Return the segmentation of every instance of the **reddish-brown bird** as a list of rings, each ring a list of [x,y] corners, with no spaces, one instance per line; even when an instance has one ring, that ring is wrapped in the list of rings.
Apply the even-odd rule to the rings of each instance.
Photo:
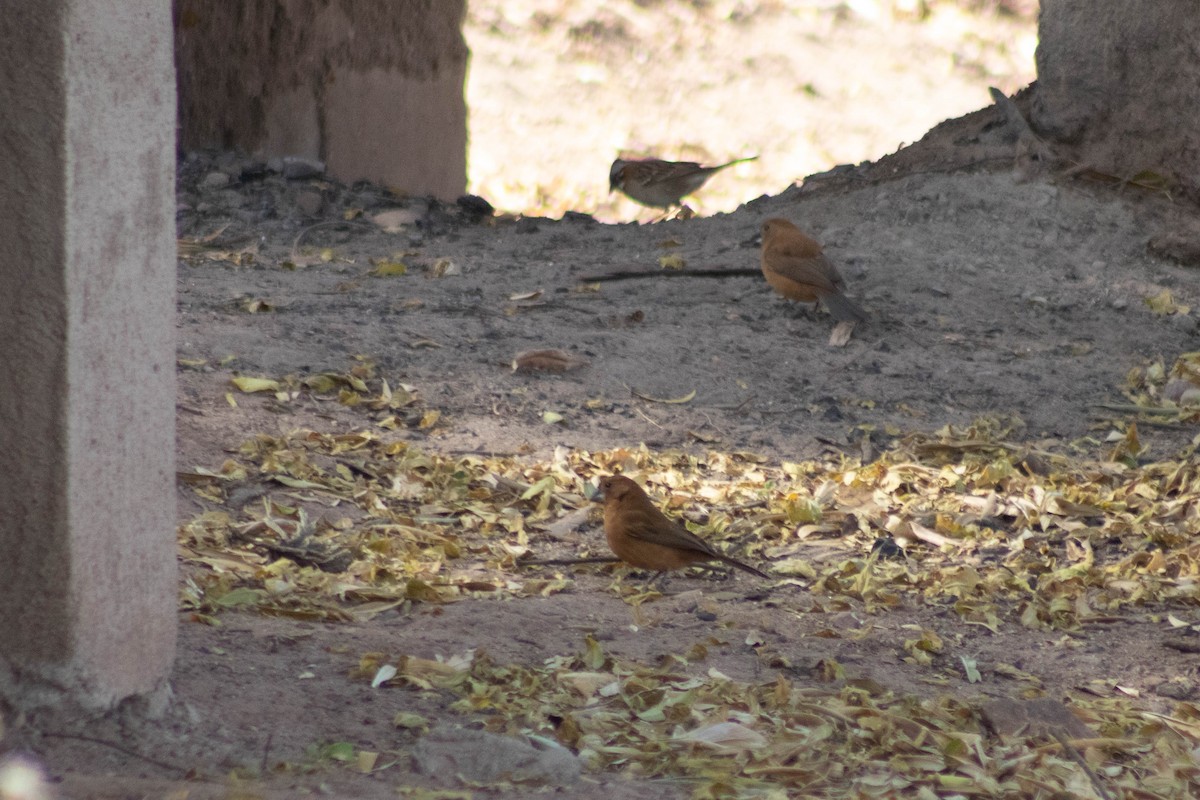
[[[755,568],[722,553],[663,514],[636,482],[622,475],[604,477],[599,484],[604,500],[604,527],[607,540],[612,550],[619,558],[633,566],[658,572],[683,568],[694,563],[718,560],[762,578],[770,577]]]
[[[835,267],[823,253],[821,245],[785,219],[773,218],[765,221],[762,226],[761,269],[766,280],[778,293],[791,300],[808,303],[822,303],[834,318],[840,321],[866,321],[867,313],[843,293],[845,282]]]

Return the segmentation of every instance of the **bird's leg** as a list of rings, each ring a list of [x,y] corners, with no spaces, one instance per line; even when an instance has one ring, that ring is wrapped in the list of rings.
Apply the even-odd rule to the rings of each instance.
[[[795,317],[809,321],[816,320],[819,316],[817,311],[819,304],[815,302],[810,305],[804,302],[797,302],[793,305],[799,310]]]
[[[666,571],[662,570],[655,573],[647,583],[645,588],[648,590],[655,589],[655,584],[662,580],[662,588],[665,589],[666,579]]]

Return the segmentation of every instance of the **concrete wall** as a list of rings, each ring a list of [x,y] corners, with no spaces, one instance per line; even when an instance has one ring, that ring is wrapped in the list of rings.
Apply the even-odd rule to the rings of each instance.
[[[183,148],[236,148],[266,156],[298,155],[325,161],[332,176],[347,182],[365,178],[407,193],[453,198],[465,191],[467,134],[464,90],[468,53],[462,31],[466,0],[265,0],[261,2],[211,2],[207,0],[177,0],[175,17],[180,109],[180,143]]]
[[[1032,121],[1038,132],[1068,146],[1076,162],[1125,179],[1147,169],[1176,181],[1185,194],[1200,200],[1200,17],[1195,0],[1156,0],[1150,4],[1123,0],[1042,0],[1037,57],[1038,78],[1032,109]]]
[[[0,0],[0,243],[0,376],[0,697],[21,708],[75,699],[89,706],[107,706],[131,694],[160,690],[173,661],[177,614],[174,488],[174,109],[171,18],[169,0]]]

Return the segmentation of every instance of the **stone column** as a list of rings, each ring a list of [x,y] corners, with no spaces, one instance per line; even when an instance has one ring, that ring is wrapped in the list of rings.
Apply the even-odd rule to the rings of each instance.
[[[174,464],[174,173],[175,107],[170,0],[0,0],[0,354],[0,698],[21,709],[65,702],[103,708],[132,695],[161,691],[173,661],[177,618]]]

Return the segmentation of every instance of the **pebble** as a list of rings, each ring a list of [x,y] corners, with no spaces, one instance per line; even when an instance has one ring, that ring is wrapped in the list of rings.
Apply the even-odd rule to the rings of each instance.
[[[413,750],[413,762],[418,772],[443,779],[456,777],[469,783],[479,785],[507,781],[554,786],[565,786],[577,782],[581,773],[581,761],[566,748],[545,737],[517,737],[459,728],[432,731],[417,742]]]
[[[313,189],[308,189],[296,193],[294,200],[294,204],[299,211],[306,216],[317,216],[322,210],[324,206],[324,200],[320,191]]]
[[[1197,320],[1188,314],[1173,314],[1168,318],[1171,325],[1182,332],[1189,334],[1195,334],[1197,331]]]
[[[283,175],[284,179],[297,180],[321,176],[325,173],[326,165],[322,161],[295,156],[271,159],[268,163],[268,168]]]
[[[227,187],[231,182],[229,174],[219,171],[214,171],[209,173],[202,179],[201,184],[202,188],[207,189],[219,189]]]

